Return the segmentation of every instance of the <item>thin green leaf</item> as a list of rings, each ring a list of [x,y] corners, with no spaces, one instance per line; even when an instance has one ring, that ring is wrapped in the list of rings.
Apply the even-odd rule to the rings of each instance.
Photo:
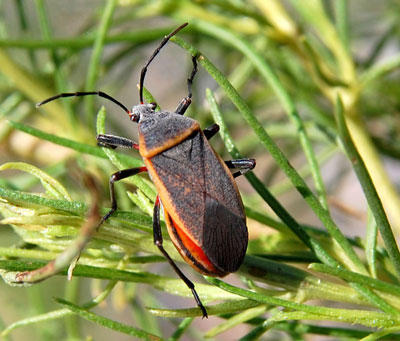
[[[194,318],[193,317],[189,317],[187,318],[186,318],[180,323],[175,331],[171,336],[169,339],[169,340],[173,341],[178,340],[182,337],[185,332],[191,325],[194,320]]]
[[[9,125],[16,129],[37,137],[43,140],[49,141],[54,143],[74,150],[78,152],[103,158],[108,158],[104,151],[99,147],[86,144],[68,139],[44,132],[40,130],[26,125],[21,123],[12,121],[8,121]],[[143,165],[142,161],[138,159],[122,154],[118,154],[118,158],[119,158],[130,167],[138,167]]]
[[[290,96],[278,78],[273,71],[272,67],[268,64],[265,58],[259,53],[244,39],[234,34],[230,31],[219,26],[198,19],[192,23],[201,31],[211,35],[227,43],[241,52],[248,60],[252,62],[254,66],[259,72],[259,73],[271,87],[280,101],[285,111],[295,127],[299,139],[310,168],[320,202],[323,208],[328,211],[328,207],[326,195],[326,191],[315,155],[309,138],[305,129],[303,121],[299,115],[297,110]]]
[[[400,310],[395,307],[390,303],[379,295],[375,293],[375,292],[364,285],[358,284],[359,283],[350,282],[350,285],[363,297],[369,302],[373,304],[376,307],[385,312],[390,316],[400,316]]]
[[[338,97],[337,99],[335,112],[341,141],[345,149],[347,156],[350,160],[365,195],[367,201],[386,247],[388,254],[393,264],[398,278],[400,278],[400,253],[389,222],[380,199],[370,176],[361,157],[356,148],[348,131],[343,112],[343,106],[340,98]]]
[[[260,305],[255,307],[246,310],[233,316],[217,326],[209,330],[205,335],[205,337],[210,338],[214,337],[232,328],[253,318],[259,316],[263,314],[268,310],[268,306],[264,305]]]
[[[66,333],[70,339],[83,339],[83,335],[81,333],[79,323],[79,317],[75,314],[71,314],[73,315],[66,316],[64,320],[65,324]],[[66,285],[65,290],[64,299],[70,302],[77,303],[79,300],[79,293],[80,283],[81,279],[77,278],[70,278],[68,285]]]
[[[17,321],[11,324],[0,333],[1,337],[5,337],[11,333],[14,330],[18,328],[27,326],[43,322],[49,322],[56,319],[62,318],[72,313],[67,309],[61,309],[59,310],[51,311],[51,312],[44,314],[38,315]]]
[[[63,318],[69,315],[73,314],[73,312],[66,308],[56,310],[43,314],[38,315],[28,318],[20,320],[11,324],[5,329],[2,331],[1,336],[4,337],[12,331],[17,328],[39,323],[44,322],[49,322],[53,320]],[[110,281],[106,287],[99,295],[83,305],[83,308],[90,309],[96,306],[105,300],[111,292],[117,283],[117,281]]]
[[[400,297],[400,287],[383,281],[358,274],[344,269],[340,269],[328,266],[323,264],[314,263],[309,265],[309,269],[326,274],[336,276],[345,280],[361,284],[364,284],[369,287],[375,289]]]
[[[281,323],[277,323],[274,327],[274,329],[289,332],[293,330],[301,334],[306,334],[325,335],[336,340],[338,339],[353,340],[359,340],[364,337],[370,335],[371,331],[369,330],[360,330],[358,327],[353,329],[347,328],[341,328],[337,326],[331,327],[320,326],[307,324],[303,322],[296,324],[289,324],[285,322]],[[381,338],[381,340],[400,340],[400,335],[390,334],[390,336]]]
[[[62,200],[63,199],[71,201],[71,198],[64,186],[55,179],[44,172],[38,168],[29,164],[21,162],[10,162],[0,166],[0,171],[10,169],[18,170],[29,173],[38,178],[49,196]]]
[[[365,71],[360,77],[360,82],[363,87],[364,87],[369,84],[368,83],[378,79],[378,78],[382,77],[390,72],[394,71],[400,67],[400,54],[398,54],[391,57],[387,60],[378,64],[373,66]]]
[[[117,4],[117,0],[108,0],[103,10],[93,47],[93,51],[90,58],[85,87],[86,91],[94,91],[97,80],[99,76],[100,61],[102,54],[105,42],[105,38],[110,27],[112,22],[112,18],[114,13],[115,8]],[[94,98],[91,96],[87,96],[86,101],[86,117],[89,127],[93,126],[93,119],[95,114],[94,105]]]
[[[0,47],[5,47],[12,48],[33,50],[38,49],[74,49],[74,50],[87,48],[93,46],[96,38],[93,34],[88,34],[90,35],[71,38],[45,40],[29,39],[13,40],[15,39],[0,39]],[[137,45],[141,45],[156,40],[172,31],[177,26],[169,26],[162,28],[144,28],[129,32],[125,32],[112,35],[107,35],[104,39],[104,43],[106,44],[127,43]],[[190,27],[184,30],[191,31]]]
[[[42,196],[29,193],[6,189],[4,188],[0,188],[0,196],[10,202],[22,203],[26,203],[34,205],[50,207],[58,210],[65,211],[83,216],[89,207],[86,204],[81,202],[73,202],[46,198]],[[132,223],[139,228],[144,228],[147,232],[146,228],[152,226],[152,218],[145,215],[134,212],[121,211],[117,210],[110,219],[117,219]],[[102,212],[104,214],[108,212],[108,209],[103,209]]]
[[[238,300],[225,302],[213,305],[207,305],[206,307],[209,315],[215,315],[235,313],[252,308],[259,305],[259,303],[252,300],[244,300],[239,298]],[[148,308],[149,312],[156,316],[165,317],[189,317],[202,316],[202,312],[198,308],[178,309],[168,309]],[[195,289],[198,289],[197,285]]]
[[[342,42],[337,32],[326,11],[322,1],[318,0],[309,0],[307,6],[303,6],[300,2],[293,0],[290,2],[296,10],[307,22],[309,26],[314,28],[316,34],[330,50],[330,51],[335,57],[339,66],[340,77],[341,77],[343,81],[355,79],[355,70],[353,61],[350,56],[346,47]]]
[[[385,328],[381,330],[371,334],[361,339],[361,341],[366,341],[383,340],[383,337],[393,333],[399,332],[400,331],[400,327],[393,327],[391,328]],[[395,336],[399,336],[397,335],[392,335]]]
[[[390,327],[395,323],[400,323],[400,317],[396,316],[391,316],[385,313],[374,312],[370,311],[331,308],[327,308],[319,306],[313,306],[292,302],[285,300],[256,293],[230,285],[215,278],[207,277],[205,278],[213,284],[229,292],[266,304],[280,306],[295,310],[303,314],[301,319],[307,320],[308,315],[311,318],[316,315],[320,315],[320,320],[329,319],[327,318],[337,321],[355,323],[371,327]]]
[[[372,278],[377,278],[377,258],[376,260],[377,252],[377,246],[378,228],[371,211],[368,207],[368,215],[366,235],[365,246],[366,258]]]
[[[332,4],[334,5],[336,25],[338,33],[338,34],[343,45],[346,50],[349,51],[350,41],[349,43],[350,36],[349,38],[348,4],[348,0],[337,0]]]
[[[85,277],[118,281],[150,284],[154,287],[165,292],[191,298],[192,294],[183,281],[179,279],[160,276],[145,272],[136,272],[116,269],[82,265],[78,264],[74,270],[74,277]],[[4,280],[11,284],[19,284],[15,279],[15,272],[30,271],[37,269],[46,264],[42,262],[24,261],[16,261],[0,260],[0,269],[8,271],[1,273]],[[204,301],[225,300],[232,300],[232,304],[241,299],[239,296],[225,292],[215,287],[206,284],[196,283],[196,289],[199,295]],[[58,273],[61,275],[67,275],[69,269],[65,268]],[[201,311],[197,308],[192,308],[198,313],[194,316],[201,316]]]
[[[143,330],[124,324],[118,322],[98,315],[91,312],[81,307],[61,299],[56,299],[57,302],[78,315],[85,319],[98,324],[105,327],[113,330],[119,332],[138,338],[148,340],[162,340],[161,338],[155,335],[149,333]]]

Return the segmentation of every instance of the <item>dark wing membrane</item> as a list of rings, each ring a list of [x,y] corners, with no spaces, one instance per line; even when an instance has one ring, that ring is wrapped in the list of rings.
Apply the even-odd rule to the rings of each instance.
[[[248,240],[248,234],[246,225],[244,219],[239,217],[211,197],[207,196],[206,201],[206,206],[205,227],[203,237],[203,249],[214,266],[226,273],[236,272],[243,261],[246,252]]]
[[[186,232],[194,238],[215,267],[225,272],[235,272],[243,259],[247,246],[248,237],[242,203],[232,178],[227,172],[225,167],[217,157],[203,134],[198,131],[178,145],[154,156],[151,160],[159,178],[163,183],[172,200],[181,220],[185,222]]]
[[[163,184],[179,216],[179,219],[185,222],[185,226],[191,229],[188,233],[192,235],[198,242],[201,235],[196,235],[196,231],[200,230],[204,226],[205,196],[204,173],[204,160],[202,152],[201,134],[198,132],[182,142],[177,146],[171,148],[151,158],[152,165],[156,172],[159,179]],[[178,217],[174,216],[173,212],[169,212],[173,220],[176,221]],[[163,202],[163,191],[159,191],[160,198]]]

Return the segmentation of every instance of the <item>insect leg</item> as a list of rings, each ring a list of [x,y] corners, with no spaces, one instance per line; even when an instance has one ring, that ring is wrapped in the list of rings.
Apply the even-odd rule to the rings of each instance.
[[[204,129],[203,132],[208,141],[210,139],[220,130],[218,129],[220,129],[218,124],[214,123],[214,124]]]
[[[118,147],[122,147],[135,149],[139,150],[139,145],[135,142],[127,138],[122,137],[113,135],[105,134],[98,134],[96,138],[98,146],[103,147],[114,149]]]
[[[247,158],[243,159],[237,159],[233,160],[225,161],[225,164],[231,169],[239,169],[241,170],[232,174],[235,178],[245,173],[250,170],[254,169],[256,165],[256,160],[254,159],[250,159]]]
[[[163,255],[177,274],[184,282],[191,291],[198,306],[202,310],[203,317],[208,317],[207,312],[200,299],[195,289],[194,285],[183,273],[174,262],[166,251],[163,247],[163,240],[160,222],[160,200],[157,195],[156,201],[154,206],[153,217],[153,229],[154,243],[158,248]]]
[[[121,170],[112,174],[109,181],[110,194],[111,202],[111,208],[107,214],[103,216],[99,225],[99,228],[117,209],[117,203],[116,199],[114,186],[114,182],[130,177],[144,171],[147,171],[147,168],[145,166],[141,167],[133,168]]]
[[[188,96],[181,100],[181,101],[175,111],[176,114],[183,115],[191,104],[192,92],[192,85],[194,77],[196,74],[198,70],[197,65],[197,56],[192,56],[193,69],[190,77],[187,81],[188,91]]]

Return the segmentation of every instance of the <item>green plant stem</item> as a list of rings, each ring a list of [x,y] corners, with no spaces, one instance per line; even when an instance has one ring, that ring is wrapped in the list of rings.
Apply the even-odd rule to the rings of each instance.
[[[352,288],[341,284],[333,283],[317,277],[288,265],[268,260],[264,258],[253,256],[246,256],[244,263],[240,269],[241,273],[246,275],[246,278],[252,278],[258,282],[266,283],[276,287],[283,288],[296,295],[293,301],[305,301],[317,299],[345,302],[362,305],[368,304],[372,306],[376,306],[387,312],[391,315],[399,315],[398,310],[400,307],[400,300],[396,295],[398,289],[393,293],[389,292],[394,286],[381,281],[369,281],[369,277],[356,274],[346,270],[317,263],[313,264],[312,269],[317,271],[321,268],[321,272],[327,273],[331,270],[333,275],[337,275],[351,284]],[[380,289],[379,295],[370,292],[369,288],[376,290]],[[384,300],[384,298],[392,304],[390,305]]]
[[[365,245],[366,258],[369,268],[372,277],[376,279],[378,277],[377,272],[377,264],[376,260],[377,252],[376,247],[377,249],[377,242],[378,228],[374,218],[371,211],[368,206],[368,214],[367,227]]]
[[[293,186],[290,180],[286,178],[280,182],[273,185],[269,187],[271,193],[278,197],[280,195],[288,191],[293,189]],[[319,164],[323,164],[330,159],[336,154],[338,150],[336,145],[329,145],[318,153],[317,157]],[[299,175],[306,179],[310,175],[311,171],[307,164],[298,169]]]
[[[93,50],[89,64],[85,87],[86,91],[94,91],[96,82],[99,76],[100,61],[102,54],[104,46],[105,38],[110,27],[112,22],[112,17],[118,0],[108,0],[106,4],[100,21],[99,26],[93,48]],[[95,114],[94,107],[94,98],[91,96],[87,96],[85,104],[86,104],[86,117],[88,126],[94,129],[94,121],[93,119]]]
[[[213,305],[207,305],[207,311],[209,315],[216,315],[223,314],[227,312],[231,313],[235,313],[250,309],[256,306],[261,305],[253,300],[242,299],[237,300],[232,300],[225,302]],[[179,309],[172,310],[170,309],[165,309],[149,308],[149,312],[155,316],[164,317],[188,317],[201,316],[201,314],[197,308]]]
[[[73,202],[62,200],[57,200],[44,197],[39,195],[2,188],[0,188],[0,197],[12,202],[22,203],[23,202],[39,206],[44,206],[63,211],[65,211],[82,216],[83,216],[89,207],[84,202]],[[118,209],[113,215],[111,219],[116,218],[134,222],[139,227],[146,228],[152,226],[152,221],[151,217],[134,212],[119,211]],[[102,209],[102,213],[107,213],[109,209]]]
[[[340,269],[328,266],[323,264],[314,263],[309,265],[309,269],[326,274],[336,276],[345,280],[365,285],[373,289],[376,289],[390,294],[395,295],[400,297],[400,288],[399,286],[388,283],[352,272],[348,271],[344,269]]]
[[[231,317],[224,322],[213,328],[207,331],[207,332],[204,336],[207,338],[213,338],[218,335],[234,327],[251,319],[259,316],[265,313],[269,308],[267,305],[260,305],[255,307],[250,308]]]
[[[336,0],[333,4],[335,12],[336,27],[337,27],[338,34],[345,49],[349,52],[349,48],[350,44],[349,39],[349,35],[348,12],[348,0]]]
[[[73,312],[67,308],[63,308],[58,310],[28,318],[15,322],[10,325],[2,331],[1,336],[5,337],[9,334],[15,329],[33,324],[36,324],[42,322],[49,322],[53,320],[69,316],[73,314]],[[89,309],[93,308],[105,300],[111,292],[117,283],[117,281],[110,281],[106,287],[99,295],[83,305],[84,309]]]
[[[185,297],[192,297],[192,293],[187,287],[185,283],[180,279],[161,276],[146,272],[130,271],[96,266],[78,265],[75,266],[74,277],[87,277],[92,278],[126,282],[151,284],[155,288],[171,294],[178,295]],[[15,272],[27,270],[35,270],[46,264],[42,262],[0,260],[0,269],[8,270],[6,273],[2,272],[1,275],[8,283],[12,283],[15,278]],[[233,294],[207,284],[195,283],[197,291],[200,297],[206,301],[227,300],[235,302],[241,300],[240,296]],[[200,310],[196,307],[191,309],[192,314],[187,316],[201,316]],[[68,274],[68,269],[64,268],[59,274],[64,276]],[[158,248],[154,248],[154,252],[158,252]]]
[[[385,336],[393,333],[397,333],[400,331],[400,327],[388,327],[390,328],[385,328],[381,330],[371,334],[363,338],[361,341],[368,341],[383,340],[383,336],[384,338]],[[391,337],[395,336],[399,336],[395,334]],[[390,335],[388,339],[390,340]]]
[[[362,310],[355,310],[345,309],[329,308],[318,306],[312,306],[293,302],[269,296],[256,293],[230,285],[216,278],[206,277],[209,282],[229,292],[266,304],[277,306],[282,306],[296,311],[301,314],[301,319],[307,320],[309,316],[312,320],[316,315],[318,319],[324,320],[329,319],[343,322],[347,321],[351,323],[357,323],[371,327],[389,327],[393,326],[393,323],[400,323],[400,317],[396,316],[391,316],[386,313],[375,312]]]
[[[293,330],[301,335],[308,334],[325,335],[336,340],[342,339],[347,340],[359,340],[369,335],[371,331],[365,330],[345,328],[341,328],[337,326],[331,327],[327,327],[307,324],[302,321],[302,322],[295,325],[284,322],[275,324],[274,329],[289,332]],[[379,340],[387,340],[391,341],[396,340],[400,340],[400,335],[392,334],[388,338],[383,337],[383,338]],[[384,330],[391,329],[388,328]]]
[[[40,130],[26,125],[21,123],[12,121],[8,121],[9,125],[14,128],[21,131],[44,140],[49,141],[54,143],[74,150],[81,153],[91,155],[102,158],[107,159],[108,157],[104,151],[99,147],[86,144],[75,141],[44,132]],[[130,167],[138,167],[143,165],[143,162],[141,160],[122,154],[118,154],[118,158],[122,160],[126,164]]]
[[[386,61],[373,66],[365,71],[360,77],[360,84],[362,88],[366,87],[370,82],[374,81],[379,78],[400,67],[400,54],[397,54]]]
[[[57,302],[64,306],[68,309],[77,314],[83,318],[96,323],[107,328],[123,333],[127,334],[136,338],[148,340],[162,340],[158,336],[149,333],[140,329],[105,318],[91,312],[83,308],[61,299],[56,299]]]
[[[390,40],[396,33],[397,29],[397,23],[395,22],[391,23],[390,27],[382,34],[380,38],[374,45],[371,51],[363,64],[363,68],[367,70],[369,70],[372,65],[376,62],[377,58]]]
[[[361,185],[367,201],[386,247],[389,257],[392,262],[398,278],[400,279],[400,254],[397,243],[388,220],[381,201],[365,165],[353,142],[347,127],[343,113],[343,106],[339,97],[338,97],[335,111],[340,137],[348,157],[351,162],[358,179]]]
[[[21,162],[11,162],[0,165],[0,171],[7,170],[17,170],[25,172],[30,174],[39,180],[46,191],[46,194],[56,199],[71,201],[71,197],[63,185],[56,180],[40,169],[34,166]]]
[[[82,49],[93,46],[96,36],[83,36],[76,38],[57,39],[45,40],[26,39],[22,40],[0,39],[0,47],[23,49],[33,50],[40,49],[48,49],[52,50],[61,49]],[[118,33],[120,34],[107,35],[104,39],[104,44],[128,43],[130,44],[141,45],[160,38],[160,36],[166,35],[173,30],[176,26],[168,26],[164,28],[150,28],[140,29],[132,32]],[[192,31],[190,27],[187,27],[184,32]]]
[[[30,250],[19,248],[0,247],[0,256],[10,258],[8,257],[29,258],[39,260],[51,260],[55,258],[55,257],[59,254],[55,252],[36,250]]]
[[[306,6],[296,0],[292,0],[291,3],[298,13],[305,19],[309,26],[314,28],[317,35],[328,47],[335,58],[339,66],[340,78],[346,82],[353,82],[355,78],[355,71],[354,64],[350,56],[346,47],[331,21],[324,8],[322,1],[318,0],[309,0]]]
[[[175,332],[173,333],[169,339],[169,340],[174,341],[178,340],[182,337],[184,333],[191,325],[194,320],[193,316],[188,318],[185,318],[179,325]]]
[[[75,340],[83,339],[79,329],[79,321],[77,316],[71,316],[67,316],[65,320],[65,325],[68,337],[72,339],[77,339]],[[65,291],[65,299],[71,301],[75,303],[78,301],[80,282],[80,278],[73,278],[66,284]]]
[[[365,126],[365,122],[358,112],[351,108],[349,112],[345,112],[346,124],[351,135],[351,138],[356,148],[358,153],[361,157],[365,166],[369,173],[375,189],[378,193],[378,195],[384,206],[386,211],[392,222],[394,231],[395,229],[397,236],[400,232],[400,210],[398,209],[400,206],[400,198],[395,186],[389,177],[382,163],[382,160],[376,149],[370,136]]]

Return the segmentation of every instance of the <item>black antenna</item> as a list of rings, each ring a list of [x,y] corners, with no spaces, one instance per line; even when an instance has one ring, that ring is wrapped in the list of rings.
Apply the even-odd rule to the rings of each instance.
[[[144,78],[146,74],[147,70],[147,68],[156,56],[169,40],[171,37],[175,35],[181,30],[188,25],[188,23],[184,23],[169,34],[166,36],[164,38],[159,45],[155,50],[149,59],[144,67],[142,68],[141,73],[139,86],[140,104],[144,104],[143,98],[143,94]]]
[[[105,98],[111,101],[116,104],[123,109],[126,113],[131,114],[130,110],[120,102],[111,96],[103,92],[99,91],[97,92],[83,92],[63,93],[59,94],[46,99],[36,104],[36,107],[39,107],[47,103],[57,99],[59,98],[68,97],[78,97],[92,95],[97,95],[101,97]]]

